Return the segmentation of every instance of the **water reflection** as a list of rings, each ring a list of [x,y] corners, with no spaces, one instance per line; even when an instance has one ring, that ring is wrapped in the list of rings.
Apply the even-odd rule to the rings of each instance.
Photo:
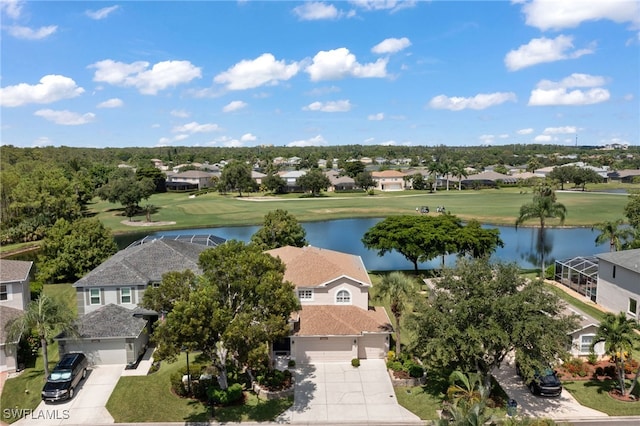
[[[549,265],[556,260],[580,256],[588,256],[607,251],[606,245],[598,246],[594,242],[598,232],[589,228],[545,229],[543,246],[541,242],[539,228],[514,227],[484,225],[485,228],[498,228],[505,247],[497,249],[492,259],[518,263],[523,268],[539,268],[541,263],[541,255],[544,254],[545,264]],[[412,270],[412,264],[399,254],[394,252],[380,257],[375,250],[366,250],[361,241],[361,237],[382,218],[364,218],[302,223],[307,233],[307,240],[314,246],[360,255],[368,270]],[[227,239],[235,239],[247,242],[260,226],[242,226],[240,227],[226,227],[157,232],[152,235],[211,234]],[[132,242],[147,235],[147,232],[133,235],[121,236],[117,238],[120,247],[125,247]],[[426,269],[440,267],[440,259],[435,259],[429,262],[420,263],[419,268]],[[456,260],[456,255],[445,256],[445,264],[452,266]]]

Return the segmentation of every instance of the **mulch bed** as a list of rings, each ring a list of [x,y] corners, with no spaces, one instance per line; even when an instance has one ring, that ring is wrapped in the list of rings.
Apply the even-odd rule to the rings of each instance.
[[[578,381],[599,380],[597,381],[613,380],[617,382],[618,379],[615,370],[615,364],[609,361],[600,361],[592,365],[585,361],[581,366],[581,371],[578,373],[570,371],[563,366],[558,366],[557,373],[561,381]],[[638,402],[638,399],[632,395],[622,395],[618,388],[608,391],[610,397],[616,400],[626,402]],[[636,374],[626,374],[626,379],[633,380]]]

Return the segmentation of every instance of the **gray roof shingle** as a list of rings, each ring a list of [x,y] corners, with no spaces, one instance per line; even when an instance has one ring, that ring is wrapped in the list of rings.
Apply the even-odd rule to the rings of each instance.
[[[631,249],[633,250],[628,250],[596,254],[597,258],[604,260],[618,266],[628,269],[637,273],[640,273],[640,249]]]
[[[8,336],[6,328],[9,323],[10,322],[24,313],[22,310],[6,306],[0,306],[0,344],[5,344]]]
[[[88,339],[113,338],[137,338],[146,326],[147,320],[134,316],[134,311],[124,307],[113,304],[109,304],[102,307],[83,316],[77,321],[78,333],[78,338]],[[68,339],[76,337],[63,333],[57,337],[57,339],[64,338]]]
[[[6,259],[0,259],[0,281],[1,283],[26,281],[29,275],[33,262],[29,261],[10,260]]]
[[[87,274],[75,283],[73,287],[140,286],[145,286],[152,282],[160,282],[164,273],[172,271],[183,271],[189,269],[198,275],[202,272],[198,266],[198,261],[200,253],[209,247],[202,245],[173,240],[158,239],[138,245],[132,246],[120,251]]]

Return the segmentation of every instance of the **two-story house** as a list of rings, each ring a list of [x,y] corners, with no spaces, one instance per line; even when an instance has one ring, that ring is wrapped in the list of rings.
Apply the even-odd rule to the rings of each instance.
[[[389,318],[384,308],[369,306],[369,290],[372,284],[360,256],[308,246],[302,248],[287,246],[267,251],[271,255],[279,258],[286,266],[284,279],[294,284],[296,292],[301,304],[301,309],[297,312],[292,313],[292,333],[288,339],[273,346],[276,353],[287,353],[298,362],[349,361],[354,358],[368,358],[381,359],[385,357],[389,349],[389,342],[392,329]]]
[[[598,270],[596,302],[600,305],[613,312],[626,312],[628,317],[636,320],[640,320],[640,249],[619,251],[597,254],[598,262]]]
[[[376,183],[376,189],[383,191],[399,191],[404,190],[405,186],[404,177],[405,179],[406,174],[402,172],[394,170],[385,170],[383,171],[377,171],[371,173],[373,179]]]
[[[120,251],[73,284],[76,290],[79,318],[77,323],[78,335],[62,334],[56,337],[61,353],[77,351],[84,352],[93,364],[132,364],[143,354],[148,341],[151,323],[157,318],[159,313],[142,309],[138,305],[142,301],[145,288],[160,284],[163,274],[172,271],[192,270],[195,274],[202,273],[198,266],[199,254],[206,249],[224,242],[224,239],[208,235],[142,239]]]
[[[6,329],[7,324],[14,319],[22,315],[30,300],[30,273],[34,262],[3,259],[0,259],[0,372],[12,372],[16,370],[17,366],[16,350],[18,342],[9,339]]]

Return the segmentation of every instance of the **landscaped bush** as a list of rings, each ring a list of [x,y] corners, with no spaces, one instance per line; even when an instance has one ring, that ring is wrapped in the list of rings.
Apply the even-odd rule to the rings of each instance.
[[[359,367],[360,365],[360,360],[357,358],[353,358],[351,361],[351,365],[354,367]]]
[[[387,368],[392,370],[395,371],[403,371],[403,364],[399,361],[388,361],[387,364]]]
[[[292,373],[288,370],[282,371],[275,369],[270,369],[258,375],[256,378],[257,383],[261,386],[265,388],[270,391],[277,391],[289,388],[292,384]]]
[[[403,365],[403,370],[407,372],[409,376],[415,378],[419,378],[423,376],[424,374],[424,368],[419,364],[414,361],[410,360],[407,360]]]
[[[171,390],[177,395],[181,397],[186,397],[188,393],[185,385],[182,380],[184,373],[180,370],[174,373],[170,376]]]
[[[637,372],[639,364],[638,361],[637,361],[633,359],[629,359],[625,364],[625,374],[634,374]]]
[[[292,359],[291,358],[288,362],[288,368],[294,368],[296,365],[296,361]]]
[[[242,400],[243,396],[243,389],[242,385],[238,383],[234,383],[224,390],[217,388],[211,388],[210,393],[211,398],[214,403],[219,405],[226,406],[234,404]]]
[[[573,358],[563,364],[564,369],[573,376],[577,376],[584,377],[588,374],[588,368],[585,364],[583,360],[579,358]]]

